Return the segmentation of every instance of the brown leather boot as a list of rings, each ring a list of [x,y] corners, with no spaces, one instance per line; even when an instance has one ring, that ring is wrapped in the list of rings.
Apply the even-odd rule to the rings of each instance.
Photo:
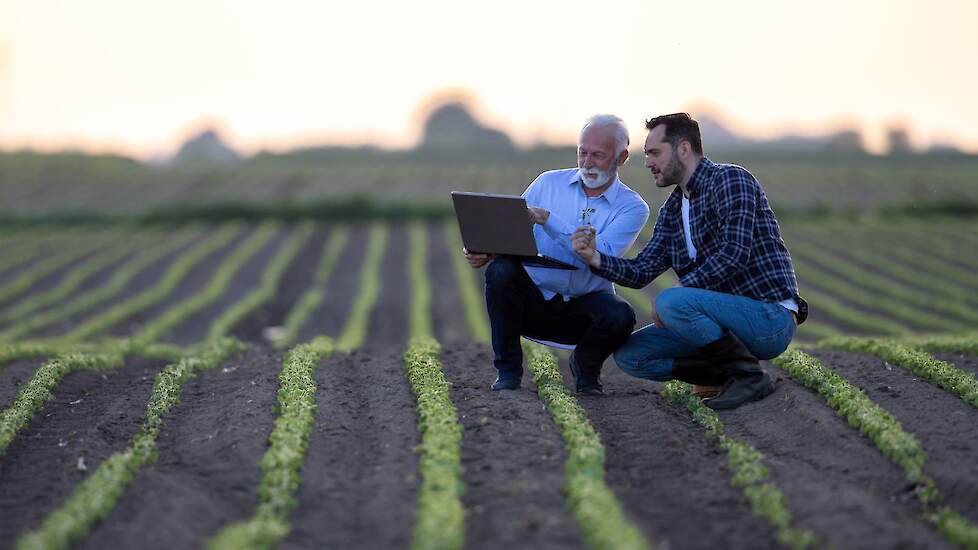
[[[707,386],[694,384],[691,390],[691,394],[701,399],[708,399],[716,397],[720,392],[722,386]]]
[[[721,372],[729,377],[716,397],[703,400],[707,406],[716,410],[736,408],[745,403],[761,399],[774,392],[774,384],[769,375],[760,368],[759,361],[733,333],[727,332],[718,340],[698,349],[701,355],[714,363]]]

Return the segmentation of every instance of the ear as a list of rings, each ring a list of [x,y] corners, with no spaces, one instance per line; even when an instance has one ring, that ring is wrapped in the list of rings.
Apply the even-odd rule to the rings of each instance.
[[[629,152],[627,148],[627,146],[621,153],[618,157],[616,162],[618,166],[622,166],[627,160],[629,156]]]
[[[678,149],[679,157],[683,160],[687,159],[690,155],[692,150],[691,145],[688,141],[680,141]]]

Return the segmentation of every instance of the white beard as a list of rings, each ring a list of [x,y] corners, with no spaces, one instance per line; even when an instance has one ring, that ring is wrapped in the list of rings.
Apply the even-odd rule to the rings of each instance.
[[[594,168],[589,169],[579,168],[579,174],[584,185],[591,189],[596,189],[610,182],[615,177],[616,173],[614,170],[605,171]]]

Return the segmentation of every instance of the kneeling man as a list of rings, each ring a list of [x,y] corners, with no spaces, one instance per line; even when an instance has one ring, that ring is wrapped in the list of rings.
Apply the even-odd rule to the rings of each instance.
[[[619,256],[627,251],[648,219],[649,208],[642,198],[618,179],[618,169],[628,158],[628,131],[621,119],[610,115],[597,115],[587,121],[579,137],[578,168],[549,171],[538,176],[524,192],[539,253],[579,266],[576,272],[525,266],[512,259],[465,252],[469,264],[475,269],[489,263],[485,273],[485,295],[491,327],[494,362],[498,375],[491,390],[519,389],[523,373],[520,336],[577,346],[569,359],[579,394],[602,394],[600,371],[604,360],[628,339],[635,325],[635,315],[629,304],[615,294],[611,282],[593,274],[573,251],[571,238],[578,227],[586,227],[589,246],[608,255]]]
[[[713,409],[729,409],[766,396],[775,390],[771,378],[760,368],[758,359],[769,359],[783,353],[793,337],[797,325],[807,318],[807,304],[798,294],[791,258],[781,237],[778,223],[758,182],[744,167],[714,163],[704,156],[698,124],[684,112],[653,118],[645,124],[649,131],[645,145],[646,163],[658,187],[677,186],[661,207],[650,243],[633,259],[623,259],[591,245],[584,229],[576,231],[572,239],[576,251],[596,275],[629,287],[642,288],[671,267],[681,281],[677,287],[662,291],[655,300],[652,324],[636,331],[614,357],[619,367],[633,376],[661,381],[674,378],[701,386],[719,386],[717,395],[704,401]]]

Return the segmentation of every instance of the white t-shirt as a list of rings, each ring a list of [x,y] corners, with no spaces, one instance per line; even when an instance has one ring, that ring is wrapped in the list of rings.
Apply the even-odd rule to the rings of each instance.
[[[690,203],[688,198],[684,195],[682,199],[681,209],[685,240],[689,257],[695,261],[697,255],[697,251],[691,239],[690,220]],[[778,303],[790,311],[798,314],[798,306],[796,302],[793,298],[789,298]]]

